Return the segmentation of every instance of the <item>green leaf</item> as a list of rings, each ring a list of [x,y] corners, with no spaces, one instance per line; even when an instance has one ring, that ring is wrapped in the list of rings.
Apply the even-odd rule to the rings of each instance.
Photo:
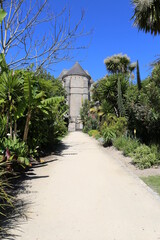
[[[0,100],[0,105],[4,103],[6,101],[3,99]]]
[[[36,93],[35,99],[39,99],[43,97],[45,95],[44,91],[39,92],[37,95]]]
[[[3,19],[6,17],[7,13],[2,9],[0,9],[0,23],[2,23]]]
[[[32,104],[33,100],[32,91],[33,93],[33,88],[32,77],[31,76],[27,76],[24,80],[24,95],[26,99],[30,106]]]
[[[43,104],[46,105],[56,104],[56,105],[63,101],[64,99],[64,97],[52,97],[47,99],[46,99],[40,102]]]

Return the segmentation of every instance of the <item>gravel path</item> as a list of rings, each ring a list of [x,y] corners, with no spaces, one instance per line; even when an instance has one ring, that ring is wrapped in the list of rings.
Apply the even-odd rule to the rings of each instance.
[[[65,148],[59,156],[52,156],[48,159],[58,160],[50,163],[46,166],[35,169],[36,176],[41,177],[28,181],[30,191],[19,196],[33,203],[26,209],[27,221],[20,219],[18,230],[13,230],[11,234],[19,234],[12,239],[19,240],[19,239],[26,240],[156,240],[160,239],[160,200],[144,183],[127,169],[115,156],[112,156],[112,152],[108,153],[93,139],[86,135],[80,132],[70,133],[63,141]]]

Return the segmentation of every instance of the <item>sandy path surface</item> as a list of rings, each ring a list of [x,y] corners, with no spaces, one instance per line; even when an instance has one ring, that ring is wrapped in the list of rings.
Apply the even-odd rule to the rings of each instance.
[[[141,180],[129,172],[123,164],[97,144],[95,140],[80,132],[75,132],[70,134],[63,140],[65,148],[59,156],[52,156],[51,159],[55,158],[59,161],[53,161],[44,167],[36,168],[35,173],[41,177],[33,180],[28,180],[29,185],[29,189],[28,193],[21,194],[21,196],[32,203],[26,211],[28,221],[20,221],[18,230],[13,230],[11,234],[18,234],[19,236],[12,238],[16,240],[22,239],[23,240],[156,240],[160,239],[160,200],[143,184]]]

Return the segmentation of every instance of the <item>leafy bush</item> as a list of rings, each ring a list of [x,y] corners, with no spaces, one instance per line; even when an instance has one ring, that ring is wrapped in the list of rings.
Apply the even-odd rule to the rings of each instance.
[[[121,136],[121,135],[125,134],[127,126],[127,119],[124,117],[120,117],[118,118],[117,119],[117,120],[114,127],[115,127],[116,134],[117,136]]]
[[[103,137],[104,141],[104,146],[108,146],[112,145],[113,140],[116,138],[116,132],[114,128],[115,127],[110,126],[112,127],[108,127],[107,123],[105,122],[102,127],[101,129],[101,133]]]
[[[108,127],[114,131],[117,137],[123,135],[126,131],[127,123],[127,119],[125,117],[121,117],[117,118],[114,114],[108,114],[105,121],[102,126],[101,129],[102,134],[104,130],[107,126]]]
[[[101,136],[99,131],[97,130],[91,130],[88,132],[89,136],[91,136],[97,139],[101,137],[99,136]]]
[[[125,117],[121,117],[117,118],[114,114],[108,114],[106,118],[106,120],[103,124],[101,128],[101,133],[104,139],[105,145],[107,146],[112,145],[113,140],[118,136],[120,136],[125,133],[127,124],[127,121]]]
[[[133,162],[137,167],[141,169],[150,168],[151,166],[160,164],[159,150],[157,146],[155,145],[147,146],[144,144],[139,144],[141,143],[137,140],[123,136],[122,137],[116,138],[114,139],[113,144],[117,149],[123,151],[123,153],[125,156],[129,156],[133,158]]]
[[[143,144],[144,145],[142,145],[135,149],[131,155],[133,158],[133,163],[139,167],[141,169],[149,168],[154,165],[158,163],[158,161],[156,155],[155,148],[154,150],[147,146]]]
[[[12,170],[15,172],[19,172],[26,168],[30,166],[30,161],[28,157],[28,148],[25,142],[20,142],[18,139],[14,140],[5,138],[1,140],[0,146],[1,144],[1,152],[3,152],[4,156],[4,160],[2,161],[6,161],[7,165],[7,169],[11,171]]]
[[[97,119],[92,117],[93,116],[88,116],[86,119],[86,123],[85,121],[83,132],[87,133],[91,130],[96,130],[98,127],[98,123]]]
[[[115,138],[113,142],[113,145],[119,150],[123,151],[123,154],[126,156],[130,156],[130,155],[136,148],[140,146],[140,144],[138,140],[123,136],[120,137],[116,138]]]
[[[20,142],[19,139],[13,140],[9,138],[10,139],[5,138],[3,139],[2,140],[0,144],[2,149],[4,150],[8,148],[11,153],[12,154],[16,154],[18,156],[22,156],[24,157],[28,155],[28,148],[25,142]]]
[[[80,111],[81,120],[82,120],[84,128],[83,127],[83,132],[87,133],[91,130],[95,130],[98,129],[99,122],[98,121],[97,114],[95,113],[90,113],[90,102],[87,100],[85,100]]]

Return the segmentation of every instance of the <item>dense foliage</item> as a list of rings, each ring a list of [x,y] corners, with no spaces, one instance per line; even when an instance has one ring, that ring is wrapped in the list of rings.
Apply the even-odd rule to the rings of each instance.
[[[0,54],[0,64],[1,68],[0,77],[0,207],[0,213],[4,212],[5,206],[12,205],[12,197],[7,194],[9,188],[8,175],[11,180],[14,175],[18,176],[32,166],[32,158],[38,158],[39,154],[43,149],[47,150],[47,148],[52,147],[58,139],[65,135],[67,128],[65,121],[65,116],[67,115],[66,94],[61,82],[53,77],[42,69],[36,72],[32,71],[32,67],[28,69],[15,70],[15,71],[9,69],[5,61],[3,54]]]
[[[109,74],[95,83],[94,83],[92,91],[92,102],[84,103],[81,115],[84,122],[84,128],[85,132],[89,131],[89,135],[99,138],[101,143],[106,146],[113,145],[123,152],[125,156],[132,156],[134,164],[141,168],[145,168],[160,164],[159,157],[160,133],[160,108],[159,110],[160,102],[160,83],[159,79],[160,75],[160,65],[158,62],[154,67],[152,73],[148,78],[141,82],[139,64],[137,60],[136,69],[137,84],[133,84],[131,80],[132,73],[135,68],[135,63],[131,64],[129,58],[125,55],[118,54],[108,58],[104,61]],[[90,116],[93,119],[95,124],[91,124]],[[93,133],[95,128],[98,132]]]

